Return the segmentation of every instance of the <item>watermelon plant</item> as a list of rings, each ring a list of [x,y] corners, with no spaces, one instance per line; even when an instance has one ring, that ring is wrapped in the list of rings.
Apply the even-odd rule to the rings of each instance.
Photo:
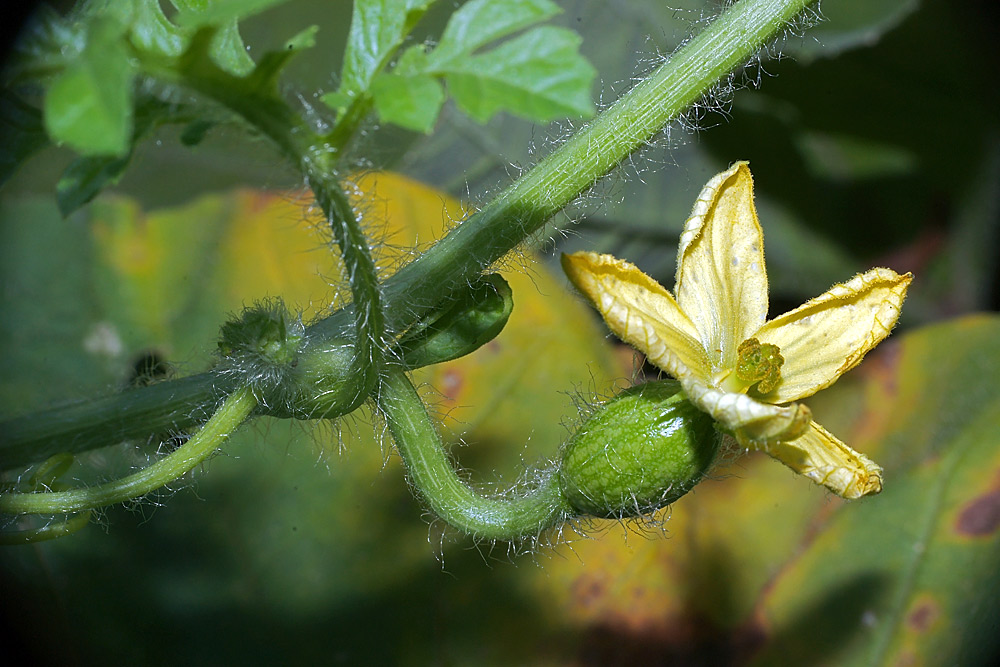
[[[578,655],[839,663],[986,659],[996,642],[982,631],[996,604],[982,597],[975,613],[960,604],[970,587],[986,591],[998,545],[995,495],[996,393],[984,378],[997,359],[994,317],[977,316],[913,330],[876,349],[904,317],[913,325],[941,315],[931,291],[909,295],[927,275],[911,255],[853,251],[859,243],[879,243],[878,224],[859,242],[832,225],[846,181],[884,178],[884,211],[911,211],[913,197],[892,193],[891,181],[920,161],[893,133],[881,143],[847,125],[817,129],[773,99],[732,97],[786,53],[808,64],[859,50],[906,21],[917,3],[854,3],[826,30],[821,9],[804,0],[739,0],[716,12],[695,1],[658,15],[682,20],[681,38],[669,56],[654,56],[620,95],[607,83],[595,105],[592,30],[550,0],[354,0],[327,11],[342,20],[311,25],[284,1],[91,0],[61,12],[43,8],[26,24],[5,62],[0,110],[5,371],[0,372],[0,533],[15,580],[12,600],[32,600],[39,553],[77,574],[100,552],[206,550],[226,591],[193,577],[134,595],[168,624],[171,594],[211,601],[314,657],[308,624],[294,631],[273,620],[335,618],[348,654],[396,662],[417,644],[416,662],[434,659],[426,618],[414,621],[412,637],[382,644],[331,608],[332,601],[385,601],[428,596],[438,572],[421,573],[423,522],[395,514],[414,497],[439,535],[491,552],[580,553],[587,570],[552,562],[543,577],[503,575],[537,611],[497,610],[485,622],[524,618],[533,663]],[[383,169],[388,164],[422,175],[463,157],[461,135],[486,139],[511,118],[552,126],[560,136],[507,186],[494,163],[461,173],[469,206]],[[700,192],[670,190],[672,203],[617,226],[598,218],[611,205],[606,176],[637,170],[624,189],[653,176],[656,150],[687,154],[677,137],[693,125],[716,159],[698,165]],[[211,161],[187,171],[179,189],[148,165],[154,150],[206,155],[222,144],[246,165],[262,153],[271,177],[299,190],[213,192]],[[982,290],[990,261],[969,222],[931,282],[953,273]],[[448,654],[459,661],[477,660],[472,622],[449,612]],[[231,507],[230,535],[211,548],[181,534],[186,521],[202,536]],[[266,547],[269,533],[301,526],[317,545]],[[227,655],[256,660],[285,655],[280,643],[257,655],[223,631]],[[555,244],[576,297],[535,252]],[[76,608],[111,580],[97,576],[69,592]],[[623,548],[608,530],[652,531],[655,539]],[[524,654],[490,641],[488,662],[525,661]],[[81,638],[99,626],[55,619],[51,625]],[[268,603],[256,617],[237,602],[241,589]],[[633,351],[610,344],[585,300]],[[756,451],[777,460],[820,487],[763,464]],[[156,662],[155,641],[121,658]],[[822,174],[825,192],[802,187],[802,173]],[[703,121],[718,108],[733,116],[719,128]],[[769,162],[784,140],[790,164]],[[869,353],[875,360],[830,387]],[[46,184],[44,196],[27,196],[33,178]],[[987,181],[995,155],[976,163]],[[956,626],[987,638],[970,644]],[[377,490],[364,475],[382,467]],[[963,311],[989,307],[971,296]],[[727,135],[743,131],[735,154]],[[819,646],[803,637],[818,627]]]

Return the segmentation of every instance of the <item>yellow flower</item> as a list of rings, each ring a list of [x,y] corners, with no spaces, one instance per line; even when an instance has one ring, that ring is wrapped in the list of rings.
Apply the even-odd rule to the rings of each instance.
[[[631,264],[608,255],[585,252],[562,256],[564,269],[575,286],[593,302],[615,334],[645,354],[649,361],[679,380],[690,401],[721,424],[742,446],[761,450],[844,498],[856,498],[881,491],[882,471],[878,465],[848,447],[812,420],[809,408],[796,402],[832,384],[889,334],[895,324],[911,278],[881,267],[869,270],[768,322],[768,290],[763,251],[763,238],[753,202],[753,182],[747,163],[739,162],[709,181],[699,196],[679,241],[675,296]]]

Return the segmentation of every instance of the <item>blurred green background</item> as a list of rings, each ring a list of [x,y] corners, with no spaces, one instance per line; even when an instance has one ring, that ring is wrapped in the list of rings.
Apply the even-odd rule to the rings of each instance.
[[[633,372],[631,355],[604,339],[601,326],[552,269],[552,250],[596,249],[627,258],[671,287],[677,235],[703,182],[736,159],[750,159],[766,243],[774,312],[781,312],[875,264],[916,274],[898,331],[857,370],[809,403],[820,422],[886,468],[884,494],[848,504],[758,455],[728,460],[715,476],[657,518],[663,525],[596,522],[543,539],[539,547],[475,544],[432,523],[411,495],[390,444],[372,438],[369,416],[321,426],[262,421],[247,429],[187,485],[128,508],[110,508],[99,523],[66,540],[0,551],[6,646],[45,664],[266,664],[295,661],[329,664],[990,664],[997,649],[1000,532],[1000,342],[998,244],[1000,205],[996,16],[988,3],[841,0],[820,5],[823,23],[794,32],[566,212],[575,225],[539,238],[540,263],[514,261],[515,319],[493,346],[420,377],[461,462],[479,484],[503,486],[538,459],[553,455],[577,417],[576,406],[623,385]],[[221,319],[255,297],[281,295],[310,313],[323,309],[336,295],[337,270],[293,190],[302,185],[267,146],[223,129],[189,150],[169,128],[141,146],[133,167],[111,195],[62,221],[51,192],[70,155],[54,148],[31,159],[0,192],[0,417],[120,387],[138,358],[155,352],[182,374],[206,368]],[[364,147],[365,167],[397,171],[471,203],[484,202],[572,130],[571,123],[542,128],[501,116],[483,128],[450,111],[430,138],[383,127]],[[595,97],[607,104],[715,12],[716,2],[565,1],[559,22],[584,34],[583,50],[601,73]],[[254,17],[242,30],[256,57],[312,22],[321,26],[317,46],[291,66],[287,93],[309,104],[334,85],[351,3],[301,0]],[[383,174],[373,186],[376,210],[390,214],[388,245],[421,240],[457,212],[409,181]],[[132,442],[87,456],[98,476],[120,474],[149,454]],[[433,38],[453,5],[445,1],[417,30]]]

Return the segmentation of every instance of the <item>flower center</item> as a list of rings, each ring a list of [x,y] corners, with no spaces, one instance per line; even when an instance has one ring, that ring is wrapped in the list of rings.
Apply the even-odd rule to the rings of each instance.
[[[748,385],[748,389],[754,389],[761,395],[769,393],[777,386],[781,378],[780,369],[784,361],[778,346],[771,344],[762,344],[755,338],[749,338],[738,346],[738,358],[735,370],[737,378]]]

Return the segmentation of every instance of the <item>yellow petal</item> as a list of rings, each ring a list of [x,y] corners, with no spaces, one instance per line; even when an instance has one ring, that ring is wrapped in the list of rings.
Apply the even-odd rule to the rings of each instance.
[[[694,326],[679,308],[672,296],[659,284],[630,263],[605,255],[588,252],[580,252],[561,256],[564,271],[576,287],[591,300],[616,335],[645,354],[650,362],[677,378],[693,374],[707,378],[711,370],[705,352],[696,338]]]
[[[860,363],[864,355],[888,335],[896,322],[912,275],[908,274],[901,276],[888,269],[875,268],[844,283],[835,286],[822,295],[766,324],[755,336],[760,342],[778,345],[784,361],[781,370],[781,380],[776,388],[765,396],[768,401],[783,403],[798,400],[830,385],[844,373]]]
[[[754,334],[765,322],[768,306],[768,290],[763,251],[763,237],[754,206],[752,177],[746,162],[739,162],[709,181],[700,194],[680,239],[676,285],[677,302],[694,324],[703,345],[718,368],[733,368],[739,344]]]
[[[760,402],[742,393],[726,392],[692,378],[679,378],[683,388],[690,402],[730,430],[742,445],[756,448],[800,437],[808,429],[811,422],[811,412],[806,406],[799,404],[780,406]]]
[[[763,448],[767,453],[797,472],[826,487],[834,493],[846,499],[855,499],[866,495],[879,493],[882,488],[882,468],[862,454],[851,449],[813,421],[808,431],[796,440],[779,443]]]

